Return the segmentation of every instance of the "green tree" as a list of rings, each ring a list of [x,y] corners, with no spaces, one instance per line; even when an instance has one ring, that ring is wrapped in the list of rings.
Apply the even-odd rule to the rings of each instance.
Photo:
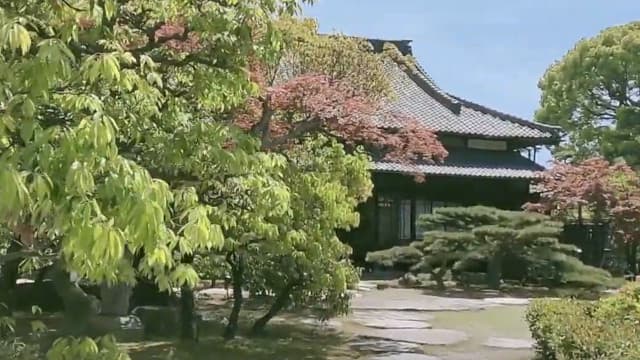
[[[255,181],[266,181],[278,202],[270,198],[263,191],[254,192],[248,187],[228,187],[230,192],[222,197],[228,211],[233,208],[235,220],[224,230],[228,240],[224,250],[231,268],[234,288],[234,303],[225,335],[229,338],[235,334],[242,303],[241,289],[248,288],[251,293],[266,293],[274,296],[270,310],[254,325],[254,331],[260,331],[272,317],[285,307],[317,306],[327,316],[346,312],[348,303],[346,288],[356,280],[355,271],[348,260],[349,249],[338,241],[335,230],[356,226],[359,221],[356,206],[370,195],[371,189],[366,151],[403,161],[419,158],[434,161],[443,157],[446,153],[434,134],[410,119],[406,119],[406,126],[398,129],[382,129],[376,120],[381,116],[394,117],[400,116],[384,109],[384,101],[388,96],[388,85],[383,70],[383,55],[374,53],[367,41],[340,36],[319,36],[315,22],[285,19],[276,24],[284,35],[284,50],[272,61],[253,63],[253,75],[261,91],[236,112],[235,123],[260,140],[260,150],[276,161],[278,165]],[[234,183],[247,181],[234,178]]]
[[[559,61],[551,66],[538,84],[542,92],[541,106],[536,115],[536,121],[559,125],[568,133],[567,141],[554,150],[556,157],[583,160],[590,157],[603,155],[610,160],[621,158],[634,167],[640,165],[640,143],[638,139],[640,133],[640,59],[637,55],[640,50],[640,22],[633,22],[628,24],[607,28],[595,37],[582,40]]]
[[[296,12],[298,0],[213,1],[179,1],[58,0],[46,1],[0,1],[0,159],[0,197],[0,224],[8,227],[27,250],[54,247],[59,252],[59,264],[64,271],[74,271],[87,280],[103,283],[133,282],[137,273],[154,279],[162,289],[183,285],[188,290],[198,279],[188,260],[195,251],[224,247],[221,217],[224,209],[214,208],[209,200],[199,196],[219,183],[222,175],[208,179],[211,174],[240,172],[256,148],[255,143],[228,123],[229,111],[257,90],[246,70],[249,58],[268,59],[278,52],[280,37],[272,24],[275,16]]]

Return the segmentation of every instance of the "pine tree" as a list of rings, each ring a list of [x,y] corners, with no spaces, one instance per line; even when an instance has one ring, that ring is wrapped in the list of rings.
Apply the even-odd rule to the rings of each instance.
[[[470,261],[484,261],[487,265],[486,283],[492,288],[499,288],[502,278],[502,270],[504,259],[508,256],[542,256],[546,252],[570,252],[576,249],[559,243],[558,238],[562,231],[562,224],[553,221],[545,215],[514,211],[508,211],[481,206],[455,207],[438,209],[432,214],[424,215],[420,220],[421,226],[428,230],[424,234],[424,240],[415,242],[406,247],[399,247],[367,254],[367,261],[385,265],[412,262],[411,272],[429,272],[440,287],[444,287],[443,277],[449,270],[463,270]]]

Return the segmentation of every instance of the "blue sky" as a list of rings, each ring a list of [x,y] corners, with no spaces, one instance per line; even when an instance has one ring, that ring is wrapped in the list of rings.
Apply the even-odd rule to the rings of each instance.
[[[549,65],[563,56],[579,39],[592,36],[607,27],[640,19],[640,0],[452,0],[448,1],[418,0],[318,0],[314,6],[305,8],[304,15],[319,19],[321,32],[340,32],[344,34],[386,39],[413,39],[414,55],[441,87],[451,93],[499,110],[530,119],[538,106],[539,98],[537,82]]]

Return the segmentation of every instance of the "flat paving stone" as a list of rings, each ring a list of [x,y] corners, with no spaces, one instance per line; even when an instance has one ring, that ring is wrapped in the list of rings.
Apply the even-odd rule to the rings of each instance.
[[[389,320],[412,321],[428,321],[433,319],[435,315],[422,311],[405,311],[383,310],[356,310],[351,313],[349,318],[356,322],[362,322],[374,320]]]
[[[365,336],[388,340],[407,342],[423,345],[450,345],[459,343],[468,340],[469,336],[465,333],[461,331],[446,329],[388,329],[382,330],[378,329],[374,330],[373,329],[361,332]]]
[[[440,358],[433,356],[421,354],[400,353],[398,354],[393,354],[376,356],[368,358],[371,360],[441,360]]]
[[[497,348],[508,349],[532,349],[534,345],[534,341],[529,339],[518,339],[508,338],[490,337],[484,344],[485,346]]]
[[[375,353],[377,354],[382,353],[386,354],[393,353],[417,353],[422,354],[423,350],[422,346],[418,344],[410,343],[399,341],[395,341],[359,336],[349,342],[349,346],[360,353]]]
[[[357,322],[361,325],[372,328],[385,329],[429,329],[433,327],[427,322],[408,320],[402,320],[380,319],[376,320],[372,319],[372,320]]]
[[[492,304],[501,305],[515,305],[520,306],[527,305],[530,303],[531,299],[527,298],[518,298],[500,297],[496,297],[494,298],[485,298],[484,301]]]

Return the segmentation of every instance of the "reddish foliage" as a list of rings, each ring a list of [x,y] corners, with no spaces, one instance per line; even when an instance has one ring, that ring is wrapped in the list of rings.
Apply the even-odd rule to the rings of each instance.
[[[374,100],[355,90],[347,83],[322,75],[310,74],[296,77],[281,84],[267,88],[260,99],[254,99],[249,102],[245,112],[236,118],[236,124],[247,130],[258,131],[263,140],[263,145],[267,150],[277,148],[312,133],[323,133],[340,139],[347,145],[363,145],[378,153],[386,160],[409,163],[440,161],[448,154],[433,132],[421,125],[415,120],[387,111],[381,102]],[[394,128],[384,128],[382,119],[387,123],[391,120],[402,125]]]
[[[640,234],[640,178],[629,166],[620,164],[612,164],[601,158],[593,158],[574,165],[570,164],[557,163],[550,169],[540,174],[537,181],[542,187],[540,202],[536,204],[526,204],[525,208],[531,211],[550,212],[558,216],[563,217],[581,207],[592,212],[596,221],[610,221],[614,229],[615,238],[622,243],[635,242]]]
[[[593,212],[596,216],[607,214],[609,209],[613,208],[615,201],[615,191],[611,179],[620,171],[625,169],[618,165],[612,165],[607,161],[601,158],[593,158],[576,165],[556,162],[552,168],[541,173],[536,181],[543,188],[539,204],[526,204],[525,208],[532,211],[547,212],[555,212],[565,215],[579,208],[587,209]]]
[[[163,43],[168,48],[180,52],[192,52],[200,50],[202,46],[199,35],[194,32],[187,31],[186,27],[181,22],[170,22],[160,26],[155,33],[155,41]]]

